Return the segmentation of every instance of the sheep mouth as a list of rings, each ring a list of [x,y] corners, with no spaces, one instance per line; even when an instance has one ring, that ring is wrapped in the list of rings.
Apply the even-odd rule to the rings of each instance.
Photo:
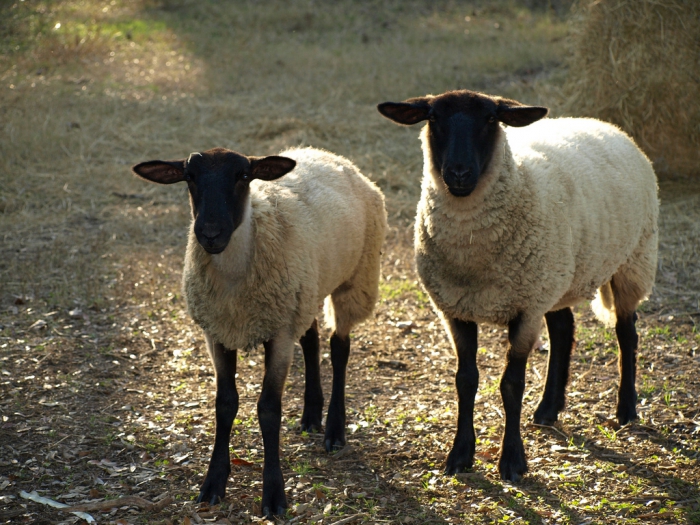
[[[470,195],[475,189],[475,185],[463,188],[460,188],[448,186],[448,190],[450,194],[456,197],[465,197]]]
[[[220,254],[221,253],[226,249],[227,245],[225,244],[226,245],[216,246],[208,246],[202,245],[202,248],[208,253],[212,255]]]

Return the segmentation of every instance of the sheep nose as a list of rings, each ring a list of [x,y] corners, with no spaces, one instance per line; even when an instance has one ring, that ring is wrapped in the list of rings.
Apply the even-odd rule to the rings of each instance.
[[[205,220],[201,215],[195,223],[194,232],[199,243],[205,250],[211,254],[221,253],[227,246],[229,242],[233,228],[224,220]]]
[[[463,182],[469,179],[472,173],[471,168],[452,167],[454,168],[448,168],[448,171],[452,178],[458,181]]]
[[[460,166],[452,166],[445,169],[444,176],[445,181],[449,186],[463,187],[471,184],[472,170],[471,168],[464,168]]]
[[[209,240],[212,240],[219,236],[222,230],[222,228],[216,223],[204,223],[204,224],[201,230],[202,235]]]

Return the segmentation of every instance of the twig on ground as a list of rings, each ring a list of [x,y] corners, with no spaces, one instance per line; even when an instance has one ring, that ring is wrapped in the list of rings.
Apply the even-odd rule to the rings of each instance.
[[[21,490],[20,495],[23,499],[28,499],[41,504],[51,506],[72,513],[90,523],[96,523],[96,520],[90,515],[83,512],[67,510],[71,508],[67,505],[45,497],[40,496],[35,490],[30,493]]]
[[[647,502],[652,500],[665,501],[669,499],[667,496],[659,496],[650,495],[643,497],[633,496],[616,498],[610,499],[610,501],[621,502]]]
[[[634,516],[635,519],[669,519],[669,518],[674,516],[675,515],[671,512],[664,512],[660,513],[650,513]]]
[[[76,505],[62,509],[69,512],[82,511],[97,511],[108,510],[115,507],[130,506],[135,506],[148,511],[159,511],[172,502],[172,498],[166,497],[157,503],[153,503],[143,498],[136,496],[127,496],[116,499],[97,502],[93,502]]]
[[[332,523],[329,525],[344,525],[350,523],[355,520],[365,516],[365,514],[363,513],[359,513],[347,517]]]
[[[385,366],[393,369],[400,370],[404,370],[408,368],[408,364],[402,361],[396,360],[386,360],[378,359],[377,364],[381,366]]]
[[[166,497],[159,501],[153,504],[152,508],[148,510],[154,512],[158,512],[173,502],[173,498],[169,496],[166,496]]]
[[[542,428],[550,429],[555,431],[568,440],[570,437],[565,433],[554,426],[534,423],[528,423],[532,426]]]

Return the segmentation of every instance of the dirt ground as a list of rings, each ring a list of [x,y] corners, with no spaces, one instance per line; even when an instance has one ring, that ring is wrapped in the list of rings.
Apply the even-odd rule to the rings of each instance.
[[[442,328],[419,284],[413,261],[412,222],[421,174],[417,129],[400,129],[376,118],[374,106],[396,91],[396,98],[465,85],[517,97],[556,98],[565,24],[537,11],[449,3],[372,4],[377,10],[342,1],[333,16],[346,22],[334,27],[331,16],[277,2],[262,16],[255,2],[239,2],[242,21],[235,36],[216,24],[234,15],[222,8],[204,14],[198,4],[111,2],[117,18],[90,2],[45,2],[46,12],[21,12],[47,31],[66,55],[53,56],[38,44],[1,61],[3,129],[9,138],[0,146],[0,523],[61,524],[83,522],[78,516],[22,497],[23,490],[70,505],[87,505],[97,523],[125,524],[259,523],[263,450],[255,407],[263,373],[262,348],[238,354],[240,408],[231,440],[232,470],[224,503],[211,508],[193,503],[205,475],[214,435],[214,378],[200,330],[188,319],[179,287],[189,209],[184,190],[149,186],[131,176],[128,167],[142,159],[186,154],[197,147],[234,146],[252,154],[278,151],[289,144],[317,144],[352,158],[386,193],[390,224],[382,265],[381,298],[373,318],[354,331],[347,381],[348,446],[330,456],[323,450],[322,435],[301,433],[303,360],[298,346],[283,400],[281,458],[290,508],[283,521],[294,523],[700,523],[700,184],[689,179],[661,181],[660,267],[653,297],[639,309],[638,421],[621,428],[614,421],[618,373],[615,335],[594,319],[587,304],[576,309],[577,343],[571,370],[567,407],[553,428],[528,423],[542,392],[549,343],[544,330],[540,347],[531,354],[524,397],[523,436],[530,470],[517,484],[501,482],[496,467],[504,420],[498,388],[507,336],[503,328],[480,326],[479,354],[480,385],[475,408],[477,451],[474,469],[454,477],[442,475],[443,465],[456,431],[455,360]],[[479,45],[513,50],[500,28],[535,47],[488,67],[475,50],[475,72],[400,76],[412,57],[479,35]],[[237,80],[235,67],[219,73],[205,55],[215,47],[239,66],[269,48],[282,64],[250,72],[249,85]],[[84,42],[48,32],[84,8],[104,29]],[[315,96],[294,70],[308,52],[322,64],[304,70],[323,93]],[[322,379],[327,400],[331,381],[328,335],[324,329]],[[214,45],[245,40],[243,59]],[[373,84],[354,85],[352,71],[360,70]],[[269,79],[282,74],[285,93],[274,91]],[[142,13],[145,26],[123,21]],[[293,40],[269,36],[277,28]],[[22,31],[9,35],[23,46]],[[209,24],[213,29],[204,36],[196,31]]]

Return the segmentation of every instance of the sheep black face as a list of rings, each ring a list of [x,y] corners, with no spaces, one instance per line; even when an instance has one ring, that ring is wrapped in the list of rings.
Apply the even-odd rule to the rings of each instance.
[[[545,107],[525,106],[516,101],[464,90],[448,92],[443,95],[412,98],[402,102],[386,102],[378,105],[379,113],[400,124],[409,125],[428,120],[427,134],[433,167],[441,176],[448,191],[456,197],[466,197],[474,191],[481,176],[489,165],[498,135],[499,122],[512,126],[526,126],[544,117],[548,111]]]
[[[162,184],[169,184],[184,181],[188,184],[191,206],[194,219],[194,231],[200,245],[210,254],[218,254],[225,250],[233,233],[241,223],[248,200],[250,182],[255,179],[270,181],[280,178],[295,167],[295,160],[279,156],[259,157],[248,157],[220,147],[200,153],[192,153],[187,159],[172,161],[149,161],[135,165],[132,169],[137,175],[147,180]]]

